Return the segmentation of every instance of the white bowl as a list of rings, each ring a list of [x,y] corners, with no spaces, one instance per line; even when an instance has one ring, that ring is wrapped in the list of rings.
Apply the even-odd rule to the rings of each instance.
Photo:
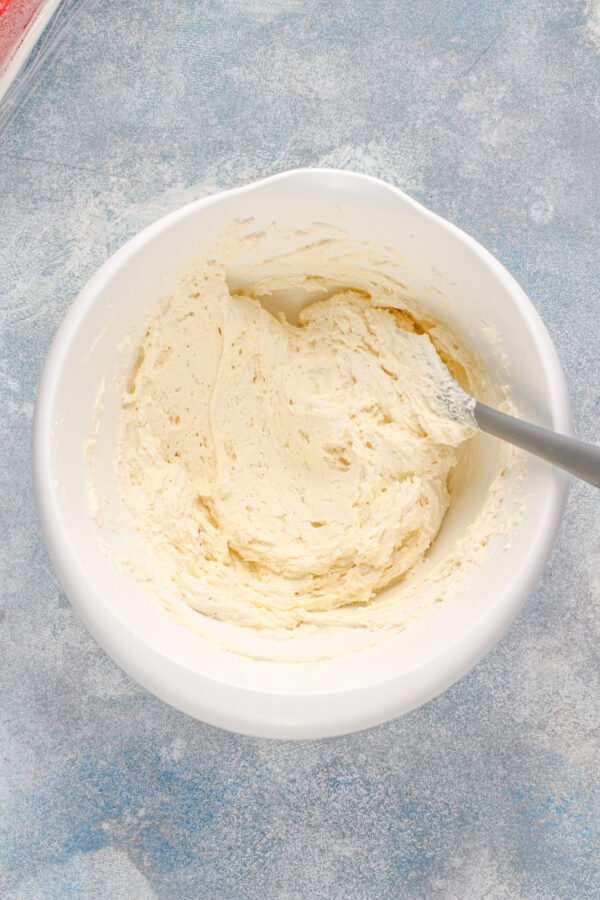
[[[258,227],[296,228],[318,222],[340,227],[357,239],[401,249],[408,262],[403,279],[415,294],[446,295],[473,336],[479,334],[482,319],[496,330],[509,363],[508,376],[512,395],[525,417],[569,434],[570,408],[562,370],[548,333],[528,298],[500,263],[471,238],[390,185],[369,177],[336,170],[298,170],[194,202],[151,225],[115,253],[88,282],[70,309],[52,343],[39,385],[34,424],[33,451],[36,495],[44,535],[57,572],[68,597],[98,642],[123,669],[158,697],[189,714],[211,724],[247,734],[284,738],[326,737],[365,728],[407,712],[437,695],[474,666],[498,641],[528,599],[548,557],[559,525],[567,488],[566,476],[533,458],[526,459],[527,504],[508,549],[493,549],[462,592],[437,612],[368,651],[320,663],[304,664],[255,661],[217,648],[178,623],[129,576],[112,565],[101,548],[87,506],[87,472],[84,446],[101,382],[113,372],[122,355],[122,337],[142,321],[152,304],[165,295],[179,272],[212,243],[216,235],[233,221],[254,218]],[[499,365],[488,345],[491,365]]]

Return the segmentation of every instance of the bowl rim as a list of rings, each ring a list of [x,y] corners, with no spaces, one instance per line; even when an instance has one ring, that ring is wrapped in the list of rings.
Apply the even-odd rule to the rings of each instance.
[[[546,326],[522,288],[499,261],[476,240],[393,185],[369,175],[329,168],[298,168],[200,198],[165,215],[129,239],[101,265],[76,296],[52,340],[38,384],[33,421],[32,446],[34,489],[42,532],[60,582],[71,603],[97,641],[115,662],[148,690],[175,707],[210,724],[254,736],[284,738],[314,738],[343,734],[368,728],[416,708],[447,689],[481,660],[506,632],[533,591],[550,554],[560,523],[568,489],[568,478],[564,473],[548,468],[548,490],[527,552],[486,613],[432,658],[408,671],[366,685],[326,692],[247,689],[176,663],[114,616],[109,622],[100,595],[73,551],[62,517],[53,471],[52,454],[54,400],[61,373],[71,342],[100,291],[140,248],[201,208],[207,208],[229,196],[249,193],[284,181],[336,179],[387,189],[422,216],[450,233],[485,264],[511,297],[539,349],[549,388],[552,427],[568,435],[573,430],[569,398],[563,370]],[[312,712],[310,704],[318,702],[321,710]]]

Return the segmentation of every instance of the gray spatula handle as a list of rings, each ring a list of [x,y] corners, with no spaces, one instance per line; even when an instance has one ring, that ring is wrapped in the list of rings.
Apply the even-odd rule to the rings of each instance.
[[[475,418],[481,430],[501,438],[526,450],[600,488],[600,447],[520,420],[477,402],[474,409]]]

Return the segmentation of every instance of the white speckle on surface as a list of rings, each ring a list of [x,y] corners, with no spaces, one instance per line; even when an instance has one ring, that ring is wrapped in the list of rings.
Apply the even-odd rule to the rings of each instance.
[[[533,202],[530,208],[530,218],[537,224],[547,224],[551,222],[554,216],[554,207],[552,203],[542,200]]]
[[[391,147],[371,141],[364,147],[359,147],[348,145],[337,148],[324,155],[318,162],[318,166],[351,170],[383,179],[396,184],[406,191],[414,191],[422,187],[422,178],[420,172],[420,161],[410,147]]]
[[[585,24],[586,33],[593,43],[600,47],[600,0],[587,0],[584,10]]]
[[[158,895],[154,891],[146,879],[133,864],[126,854],[118,849],[109,847],[87,853],[76,853],[65,862],[49,866],[41,877],[24,880],[16,889],[4,895],[5,900],[46,900],[50,897],[88,897],[97,900],[112,900],[123,896],[124,885],[131,898],[135,896],[137,900],[157,900]]]
[[[166,763],[178,763],[185,757],[187,749],[185,741],[179,739],[175,739],[167,746],[161,749],[160,752],[161,760]]]

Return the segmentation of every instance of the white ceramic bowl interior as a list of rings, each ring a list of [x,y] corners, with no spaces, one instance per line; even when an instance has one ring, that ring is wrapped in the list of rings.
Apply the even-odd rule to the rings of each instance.
[[[202,721],[236,731],[267,737],[323,737],[365,728],[406,712],[438,694],[471,668],[500,638],[527,600],[544,566],[556,534],[566,494],[566,477],[533,457],[526,460],[526,511],[514,531],[508,551],[500,541],[454,601],[373,649],[321,663],[298,664],[257,661],[220,650],[174,620],[135,580],[111,564],[102,549],[86,503],[88,473],[84,449],[99,389],[132,352],[123,339],[141,325],[152,304],[167,295],[184,268],[213,244],[216,235],[233,222],[253,218],[258,229],[299,229],[320,222],[343,229],[351,239],[401,251],[407,260],[402,279],[412,294],[440,303],[487,356],[491,369],[503,367],[498,353],[481,336],[482,321],[498,334],[512,396],[525,417],[565,433],[570,431],[569,403],[561,367],[545,327],[522,290],[496,259],[469,237],[388,184],[366,176],[331,170],[299,170],[197,201],[165,217],[128,242],[103,265],[78,296],[55,337],[40,382],[34,422],[34,476],[43,531],[61,583],[92,634],[116,662],[155,695]],[[481,500],[496,446],[491,438],[479,439],[480,474],[447,516],[441,538],[447,545],[463,531]],[[99,444],[101,478],[114,481],[112,465],[119,399],[103,412],[104,428]]]

